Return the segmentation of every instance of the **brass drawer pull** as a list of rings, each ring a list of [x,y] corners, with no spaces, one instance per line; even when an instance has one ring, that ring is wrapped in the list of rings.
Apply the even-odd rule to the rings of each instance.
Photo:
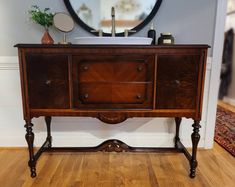
[[[88,99],[89,95],[87,92],[86,95],[85,93],[83,97],[85,98],[83,99]]]
[[[141,99],[142,98],[141,94],[137,94],[136,97],[137,99]]]
[[[48,86],[51,85],[52,80],[51,82],[51,80],[46,80],[45,84]]]
[[[180,81],[179,80],[175,80],[174,82],[176,85],[180,85]]]
[[[86,71],[90,68],[87,66],[83,66],[83,70]]]
[[[144,69],[143,68],[142,66],[138,66],[137,69],[138,72],[140,72]]]

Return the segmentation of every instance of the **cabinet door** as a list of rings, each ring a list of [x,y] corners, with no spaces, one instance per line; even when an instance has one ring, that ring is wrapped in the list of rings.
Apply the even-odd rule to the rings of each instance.
[[[184,54],[186,55],[159,55],[157,62],[157,69],[156,102],[156,109],[195,109],[197,100],[198,79],[200,59],[200,55],[190,55]]]
[[[29,104],[30,108],[46,109],[69,108],[69,92],[68,69],[68,61],[67,56],[63,55],[41,54],[27,54],[26,57],[27,76],[28,84]]]

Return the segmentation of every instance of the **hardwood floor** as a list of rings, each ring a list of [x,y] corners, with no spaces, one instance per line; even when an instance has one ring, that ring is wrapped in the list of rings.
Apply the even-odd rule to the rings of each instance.
[[[40,158],[37,165],[37,177],[33,179],[30,177],[29,168],[27,167],[28,153],[27,149],[0,149],[0,187],[34,187],[41,186],[45,187],[49,186],[64,187],[132,187],[189,187],[233,187],[235,179],[235,158],[217,144],[216,142],[213,150],[198,150],[198,158],[199,164],[196,179],[188,178],[189,168],[188,162],[183,154],[169,153],[148,153],[150,154],[117,153],[44,153]],[[235,107],[221,102],[217,104],[235,112]]]
[[[231,112],[235,112],[235,106],[231,105],[220,100],[218,102],[218,106],[220,106],[227,109],[228,110],[233,111]]]
[[[188,162],[183,154],[173,153],[151,153],[147,154],[143,153],[93,153],[44,153],[39,160],[37,166],[37,170],[38,176],[32,180],[27,165],[28,154],[27,149],[0,149],[0,187],[26,187],[31,186],[35,187],[39,186],[48,187],[46,186],[67,187],[97,187],[95,186],[104,187],[159,187],[205,187],[233,187],[235,179],[235,158],[228,153],[215,143],[214,150],[198,150],[198,158],[199,164],[196,179],[188,178],[189,168]]]

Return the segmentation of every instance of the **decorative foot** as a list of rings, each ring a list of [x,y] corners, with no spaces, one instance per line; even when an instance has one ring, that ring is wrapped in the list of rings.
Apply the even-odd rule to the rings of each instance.
[[[193,128],[193,132],[191,136],[192,142],[192,157],[190,163],[190,177],[193,178],[196,176],[196,168],[198,164],[197,159],[196,161],[196,156],[198,143],[200,139],[199,128],[201,127],[200,125],[200,121],[194,121]]]
[[[183,118],[177,117],[175,119],[176,129],[176,133],[174,141],[175,139],[175,148],[178,149],[179,148],[178,145],[179,140],[180,142],[179,134],[179,130],[182,119]]]
[[[190,176],[189,174],[190,178],[195,178],[196,174],[196,170],[195,168],[193,172],[193,170],[190,171]]]
[[[52,120],[51,116],[46,116],[45,119],[46,124],[47,128],[47,136],[46,140],[48,141],[48,148],[51,148],[52,147],[52,143],[51,128],[51,118]]]
[[[30,157],[28,164],[29,168],[30,166],[31,176],[32,178],[36,176],[36,161],[34,155],[33,145],[34,139],[34,134],[32,129],[33,125],[30,120],[29,122],[28,120],[28,123],[27,121],[25,126],[26,130],[26,133],[25,138],[27,142],[28,146],[29,154],[29,159]]]
[[[31,171],[31,177],[34,178],[37,176],[36,173],[36,171]]]
[[[36,162],[31,163],[30,160],[28,164],[30,168],[31,176],[32,178],[36,177],[37,173],[36,175]]]

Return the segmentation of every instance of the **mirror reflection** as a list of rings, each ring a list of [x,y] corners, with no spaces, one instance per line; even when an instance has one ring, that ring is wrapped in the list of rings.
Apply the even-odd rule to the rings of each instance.
[[[81,20],[88,25],[88,26],[97,30],[102,29],[106,33],[111,33],[112,22],[111,19],[111,7],[115,7],[116,31],[118,33],[123,32],[127,29],[131,29],[135,27],[145,20],[145,19],[150,13],[153,9],[157,1],[155,0],[98,0],[70,0],[73,9]]]

